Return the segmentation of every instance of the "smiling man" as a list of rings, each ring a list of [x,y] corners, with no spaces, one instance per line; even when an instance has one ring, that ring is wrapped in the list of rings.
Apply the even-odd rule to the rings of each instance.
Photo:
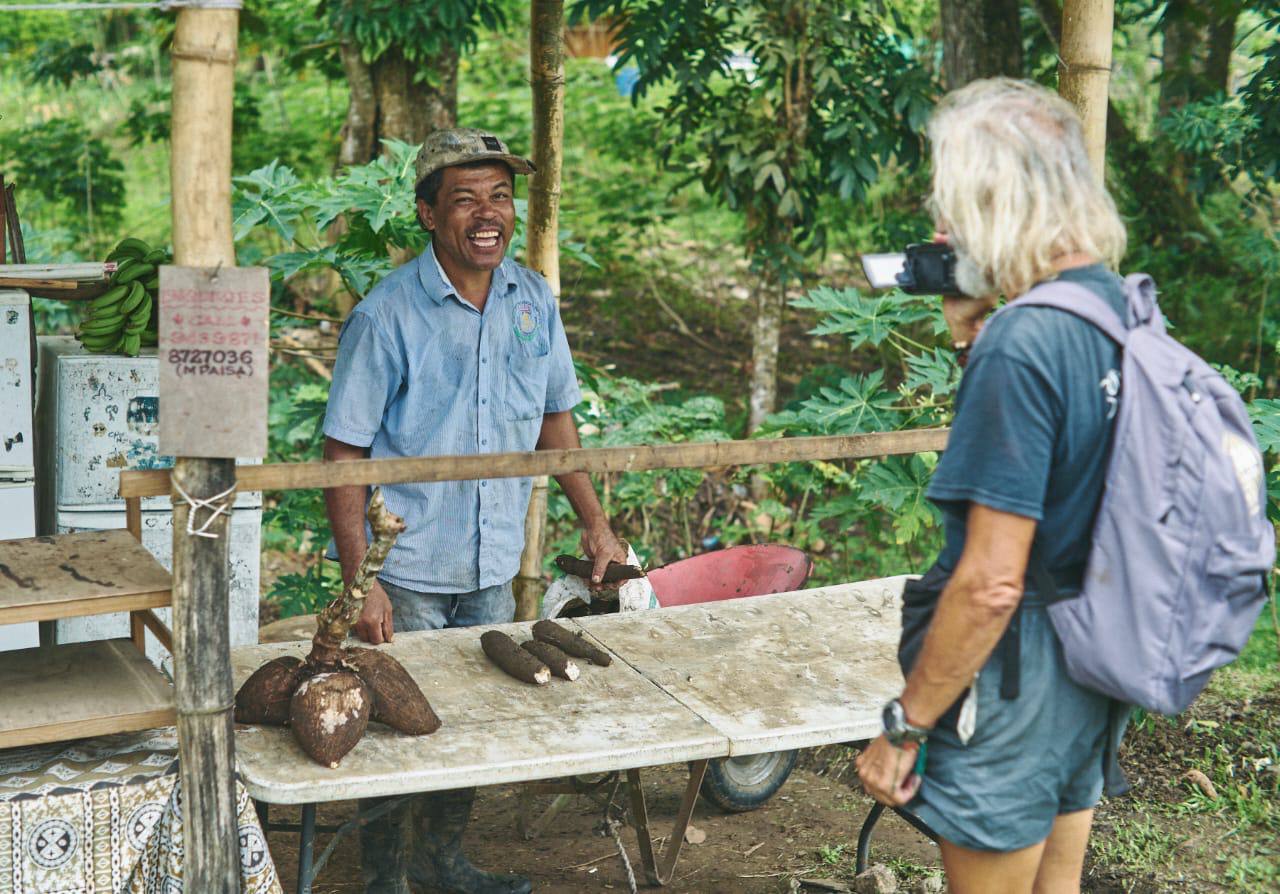
[[[532,163],[509,152],[504,142],[483,131],[459,128],[430,134],[416,161],[419,222],[432,234],[431,244],[418,258],[387,276],[352,312],[343,326],[324,426],[326,459],[490,453],[579,447],[571,411],[581,398],[557,304],[543,277],[505,257],[515,223],[514,175],[532,173]],[[518,571],[531,479],[501,479],[384,486],[387,507],[408,523],[368,596],[355,633],[372,644],[388,643],[396,632],[511,622],[515,607],[511,582]],[[367,893],[408,894],[407,878],[438,891],[472,894],[520,894],[531,889],[526,878],[482,872],[471,865],[459,848],[475,796],[474,789],[423,796],[362,829],[362,859]],[[587,474],[556,477],[583,525],[582,549],[594,562],[597,582],[610,560],[624,562],[627,552],[612,532]],[[344,580],[350,581],[369,542],[364,516],[368,488],[342,487],[326,490],[326,504]]]

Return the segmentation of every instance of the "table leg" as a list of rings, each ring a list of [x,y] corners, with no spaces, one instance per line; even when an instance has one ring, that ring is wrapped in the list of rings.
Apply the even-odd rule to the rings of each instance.
[[[297,894],[311,894],[313,873],[312,867],[315,830],[315,820],[316,806],[313,802],[302,806],[297,885]]]
[[[690,763],[690,775],[686,790],[669,839],[660,859],[655,856],[639,770],[628,770],[628,787],[630,791],[633,814],[645,873],[650,886],[664,886],[671,881],[681,852],[709,760],[704,759]]]

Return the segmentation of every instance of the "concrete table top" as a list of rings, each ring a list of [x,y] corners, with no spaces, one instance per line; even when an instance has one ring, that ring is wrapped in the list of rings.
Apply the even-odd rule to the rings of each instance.
[[[398,634],[385,649],[401,662],[418,683],[442,721],[442,728],[430,736],[413,737],[375,723],[335,770],[318,765],[304,754],[287,728],[238,725],[235,751],[241,778],[253,798],[273,804],[310,803],[536,780],[650,766],[729,754],[726,738],[619,658],[605,669],[580,660],[581,676],[574,683],[554,678],[542,687],[525,684],[506,675],[484,656],[478,638],[487,627]],[[306,655],[310,641],[233,649],[233,668],[237,688],[262,662],[279,655]],[[520,642],[530,638],[530,623],[497,625]]]
[[[896,656],[901,620],[901,597],[905,576],[623,615],[601,615],[578,619],[578,623],[604,647],[622,658],[730,740],[729,755],[746,755],[872,738],[880,733],[882,705],[901,692],[903,682]]]
[[[479,628],[398,634],[387,647],[417,681],[443,722],[442,728],[431,736],[411,737],[372,722],[362,740],[333,771],[310,761],[284,727],[237,726],[236,751],[241,776],[252,797],[273,804],[308,803],[537,780],[803,747],[874,737],[880,730],[880,710],[903,686],[896,658],[903,576],[715,603],[562,621],[567,628],[584,630],[616,658],[606,669],[579,659],[582,676],[572,683],[554,678],[544,686],[525,685],[501,672],[482,654]],[[278,655],[306,655],[308,641],[235,648],[231,657],[237,686],[263,662]],[[530,623],[496,625],[520,642],[529,638]]]

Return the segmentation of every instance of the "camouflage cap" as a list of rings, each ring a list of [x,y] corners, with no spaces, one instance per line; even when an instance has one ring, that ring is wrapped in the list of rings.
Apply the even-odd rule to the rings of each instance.
[[[515,174],[531,174],[535,169],[531,161],[511,153],[505,143],[493,135],[475,128],[454,128],[434,131],[425,140],[416,160],[416,183],[420,184],[429,174],[446,167],[478,161],[491,160],[508,163]]]

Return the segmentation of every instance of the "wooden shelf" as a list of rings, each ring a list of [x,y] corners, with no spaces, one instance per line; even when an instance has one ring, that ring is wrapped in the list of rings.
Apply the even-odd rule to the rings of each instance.
[[[175,722],[173,691],[165,678],[130,641],[121,639],[59,645],[0,653],[0,749],[170,725]]]
[[[126,530],[110,530],[0,541],[0,624],[48,620],[121,611],[132,611],[169,605],[171,601],[171,577],[149,552]]]

